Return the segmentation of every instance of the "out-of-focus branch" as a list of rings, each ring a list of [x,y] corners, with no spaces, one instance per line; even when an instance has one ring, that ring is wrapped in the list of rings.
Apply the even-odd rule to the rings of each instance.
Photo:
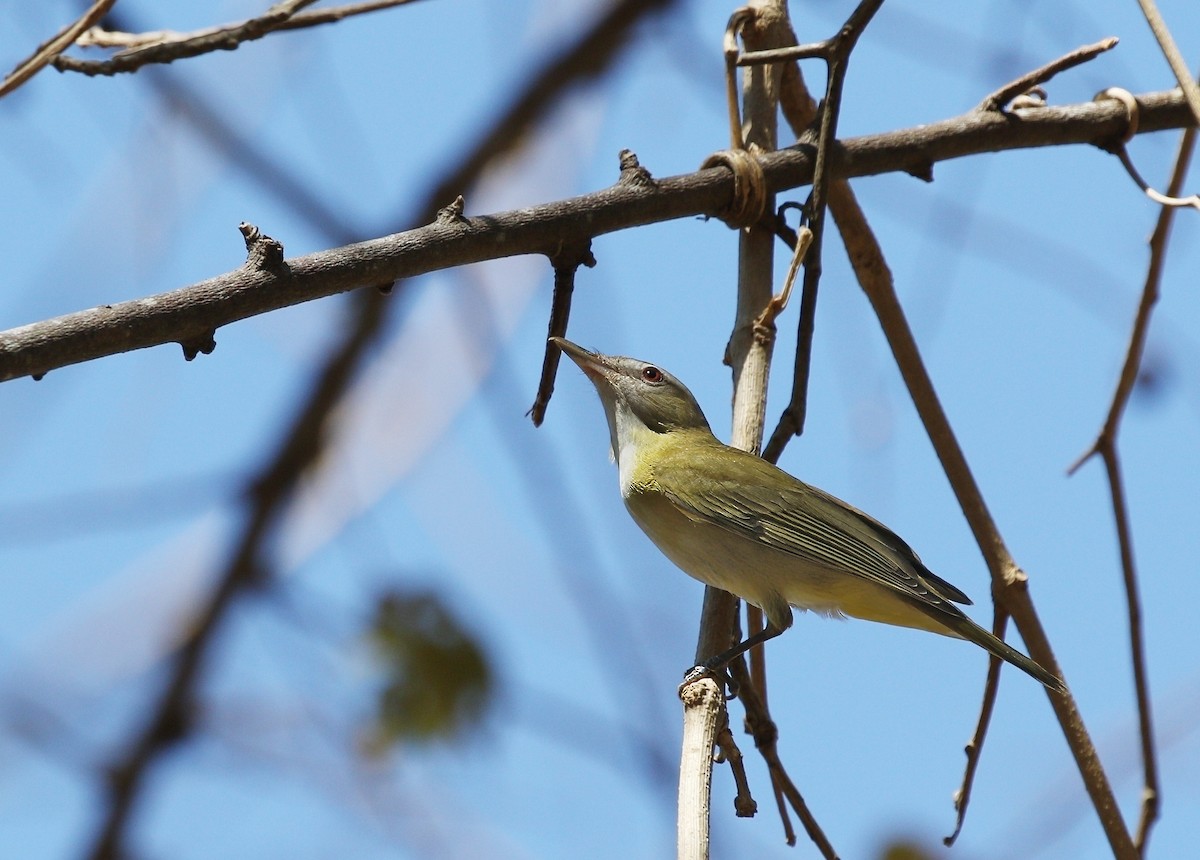
[[[1122,419],[1139,374],[1153,308],[1159,297],[1163,265],[1176,208],[1164,205],[1160,210],[1149,244],[1151,253],[1141,299],[1136,313],[1124,362],[1103,426],[1091,447],[1070,469],[1071,474],[1093,455],[1099,454],[1104,462],[1109,485],[1126,593],[1131,653],[1138,713],[1144,784],[1141,811],[1134,841],[1140,853],[1145,854],[1150,829],[1158,816],[1160,797],[1157,758],[1145,657],[1145,647],[1137,573],[1117,442]],[[1196,129],[1188,128],[1182,134],[1167,194],[1175,198],[1180,194],[1188,172],[1196,141]]]
[[[310,27],[342,20],[353,15],[368,13],[410,3],[417,0],[381,0],[354,4],[306,13],[299,11],[317,0],[285,0],[271,7],[262,15],[237,24],[214,27],[188,33],[161,31],[138,33],[113,32],[98,30],[87,33],[77,41],[80,46],[119,47],[123,49],[110,58],[102,60],[87,60],[60,54],[52,60],[58,71],[71,71],[93,76],[132,72],[151,64],[162,64],[224,50],[234,50],[244,43],[259,39],[273,32]]]
[[[148,31],[133,33],[93,27],[82,34],[74,43],[76,47],[120,48],[121,55],[154,45],[171,42],[182,42],[229,32],[244,25],[223,25],[185,33],[171,30]],[[370,1],[297,13],[274,25],[269,32],[274,32],[306,28],[339,21],[346,18],[417,2],[417,0],[372,0]]]
[[[56,368],[130,350],[200,338],[231,322],[305,301],[449,267],[515,255],[553,251],[559,240],[580,240],[613,231],[676,218],[719,213],[731,197],[734,181],[727,168],[715,168],[659,181],[652,188],[618,185],[603,191],[507,213],[475,217],[464,223],[426,227],[290,260],[284,274],[239,269],[184,288],[149,298],[114,304],[0,332],[0,381],[43,374]],[[830,175],[842,178],[900,171],[928,177],[936,161],[986,152],[1072,143],[1100,143],[1122,132],[1126,123],[1124,107],[1111,101],[1020,111],[1009,117],[977,112],[915,128],[838,141]],[[573,80],[595,73],[596,50],[584,57],[558,58],[551,76],[540,76],[495,128],[521,128],[509,122],[512,115],[527,116],[529,106],[557,94],[554,74]],[[796,146],[758,157],[769,189],[775,191],[810,183],[814,169],[810,146]],[[1192,119],[1178,91],[1140,95],[1140,133],[1190,125]],[[462,177],[475,174],[490,153],[499,154],[514,137],[491,133],[464,160],[471,170],[457,170],[438,184],[439,203],[446,204],[469,183]]]
[[[98,21],[112,8],[117,0],[97,0],[78,20],[64,28],[52,38],[38,47],[34,54],[20,63],[0,84],[0,97],[3,97],[23,84],[48,64],[84,32]]]
[[[97,860],[117,860],[125,854],[125,834],[150,769],[162,753],[187,737],[191,726],[192,704],[214,636],[237,597],[266,578],[269,564],[265,547],[301,477],[322,451],[330,433],[329,418],[346,391],[368,349],[383,329],[389,302],[379,289],[363,291],[343,341],[332,351],[290,428],[284,433],[273,458],[247,488],[244,526],[214,593],[199,612],[170,672],[170,677],[152,708],[152,715],[120,761],[110,769],[107,797],[108,807],[89,855]],[[604,68],[624,43],[631,29],[649,13],[661,11],[671,0],[621,0],[577,39],[546,63],[507,109],[476,140],[476,146],[442,177],[418,209],[417,223],[433,221],[447,182],[467,189],[490,161],[483,148],[490,146],[492,158],[508,151],[513,143],[507,140],[498,145],[498,128],[517,134],[549,109],[571,84]],[[365,283],[389,287],[395,278],[372,272],[368,263]]]

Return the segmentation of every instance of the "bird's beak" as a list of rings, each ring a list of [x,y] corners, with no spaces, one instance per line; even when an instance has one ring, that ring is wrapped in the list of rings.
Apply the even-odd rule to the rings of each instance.
[[[549,337],[549,341],[559,348],[563,353],[573,360],[588,377],[594,382],[607,381],[611,369],[600,354],[591,352],[564,338],[556,337]]]

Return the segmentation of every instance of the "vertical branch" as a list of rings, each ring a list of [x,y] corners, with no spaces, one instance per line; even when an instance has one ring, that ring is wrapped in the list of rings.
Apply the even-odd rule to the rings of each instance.
[[[772,297],[774,236],[768,228],[753,226],[739,230],[738,291],[734,327],[726,349],[726,362],[731,366],[734,384],[732,445],[755,453],[760,449],[765,415],[765,398],[774,333],[754,324]],[[681,764],[678,849],[680,858],[707,858],[709,821],[706,813],[711,782],[712,752],[711,739],[705,747],[690,737],[689,727],[717,726],[717,713],[725,706],[721,696],[693,696],[685,691],[684,755],[702,756],[699,775],[692,764]],[[740,140],[751,153],[775,150],[780,74],[776,67],[761,67],[745,71],[742,90],[744,111]],[[697,647],[697,664],[730,646],[736,627],[737,599],[724,591],[706,587]],[[733,12],[730,29],[741,27],[744,39],[775,48],[789,35],[785,0],[751,0],[750,4]],[[706,710],[697,715],[688,704],[693,699]],[[703,840],[691,831],[703,827]],[[705,811],[703,822],[696,820],[700,810]],[[773,198],[767,198],[766,206],[773,210]],[[688,687],[713,682],[703,679]],[[684,854],[685,844],[692,853]]]
[[[1093,445],[1070,469],[1071,474],[1095,453],[1102,457],[1108,479],[1126,593],[1131,655],[1139,720],[1139,728],[1144,780],[1141,810],[1134,840],[1138,851],[1144,855],[1151,826],[1158,816],[1160,797],[1157,758],[1146,666],[1141,606],[1132,540],[1117,442],[1121,420],[1139,374],[1153,308],[1159,297],[1163,264],[1176,207],[1162,206],[1149,242],[1151,253],[1141,298],[1132,329],[1125,359],[1103,427]],[[1182,190],[1196,142],[1196,129],[1188,128],[1182,135],[1167,193],[1171,197],[1178,197]]]
[[[882,0],[862,0],[835,36],[815,47],[826,60],[827,76],[825,97],[821,111],[811,196],[808,205],[809,227],[814,237],[806,256],[798,332],[798,340],[793,369],[793,388],[790,401],[771,436],[763,456],[771,462],[776,462],[788,441],[803,431],[807,405],[807,393],[817,297],[822,269],[822,253],[826,206],[830,187],[830,160],[836,135],[843,88],[849,60],[858,39],[882,4]],[[789,91],[796,77],[789,74]]]
[[[1154,0],[1138,0],[1139,5],[1169,65],[1174,73],[1195,120],[1200,124],[1200,86],[1193,77],[1166,24],[1158,10]]]

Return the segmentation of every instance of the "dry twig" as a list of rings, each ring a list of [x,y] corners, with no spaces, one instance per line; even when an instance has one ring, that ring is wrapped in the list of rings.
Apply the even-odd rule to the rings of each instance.
[[[78,20],[64,28],[52,38],[38,47],[32,56],[18,64],[16,68],[0,83],[0,98],[8,94],[23,84],[48,64],[84,32],[102,18],[112,7],[117,0],[97,0]]]
[[[82,46],[120,47],[121,51],[106,60],[88,60],[60,54],[52,60],[57,70],[77,72],[91,76],[133,72],[147,65],[171,63],[176,60],[195,57],[221,50],[232,50],[244,43],[256,40],[274,32],[298,29],[336,22],[352,16],[378,11],[410,3],[417,0],[374,0],[304,13],[300,11],[317,0],[283,0],[270,8],[263,15],[232,25],[213,27],[187,33],[171,31],[155,31],[140,33],[128,33],[92,30],[77,42]]]
[[[1069,470],[1071,474],[1094,455],[1099,454],[1103,460],[1109,485],[1126,594],[1131,653],[1138,713],[1144,785],[1140,815],[1134,838],[1138,852],[1144,854],[1150,830],[1158,815],[1160,800],[1157,758],[1146,665],[1141,606],[1130,526],[1117,442],[1122,418],[1139,376],[1153,308],[1159,298],[1162,273],[1171,228],[1176,208],[1162,207],[1148,245],[1151,252],[1141,298],[1133,324],[1124,362],[1102,428],[1090,448]],[[1181,192],[1195,147],[1197,130],[1190,127],[1182,133],[1168,189],[1169,196],[1177,196]]]

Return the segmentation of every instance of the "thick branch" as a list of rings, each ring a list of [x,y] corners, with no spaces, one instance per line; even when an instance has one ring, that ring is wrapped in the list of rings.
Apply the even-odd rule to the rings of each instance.
[[[732,196],[733,178],[726,168],[715,168],[662,180],[653,188],[618,186],[583,196],[505,213],[466,219],[466,223],[425,227],[290,260],[284,273],[239,269],[181,289],[148,298],[114,304],[0,332],[0,381],[42,374],[56,368],[130,350],[173,342],[193,342],[227,324],[258,314],[358,288],[455,266],[516,255],[553,252],[561,242],[582,240],[613,231],[676,218],[718,214]],[[841,141],[832,155],[831,177],[851,177],[901,171],[928,177],[935,162],[979,153],[1074,143],[1099,143],[1123,133],[1126,123],[1125,109],[1118,102],[1106,101],[1020,111],[1010,114],[973,112],[937,123]],[[810,147],[793,147],[759,158],[771,192],[811,183],[813,166]],[[1192,125],[1192,119],[1178,91],[1142,95],[1140,133]]]

